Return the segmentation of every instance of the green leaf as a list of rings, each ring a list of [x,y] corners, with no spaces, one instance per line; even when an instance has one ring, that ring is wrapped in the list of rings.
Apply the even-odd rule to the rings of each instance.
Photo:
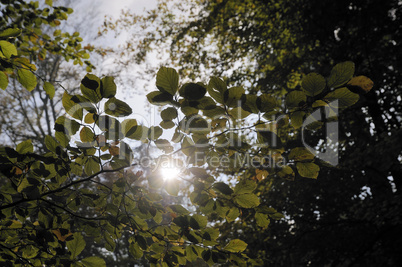
[[[224,103],[224,93],[227,89],[227,87],[224,81],[219,78],[215,77],[211,77],[207,87],[208,94],[219,103],[222,104]]]
[[[239,195],[236,195],[234,199],[236,203],[240,206],[244,208],[252,208],[257,207],[260,203],[260,201],[258,197],[254,194],[243,194]]]
[[[137,122],[135,119],[125,119],[121,124],[122,129],[124,136],[128,137],[135,133],[138,127]]]
[[[237,183],[234,189],[234,193],[238,195],[240,194],[244,194],[253,192],[255,189],[257,185],[254,181],[247,179],[243,179],[238,183]]]
[[[87,127],[83,127],[80,132],[80,138],[82,142],[91,142],[95,140],[95,136],[93,132],[90,128]]]
[[[114,81],[114,77],[108,76],[105,77],[101,79],[102,91],[102,97],[106,98],[110,98],[115,96],[117,88],[115,83]]]
[[[44,89],[46,93],[49,97],[50,99],[54,99],[53,98],[55,94],[55,89],[53,84],[49,82],[44,82]]]
[[[49,135],[46,135],[45,138],[45,145],[48,150],[54,152],[56,152],[56,148],[60,145],[59,144],[55,138]]]
[[[182,97],[191,101],[199,100],[204,97],[204,96],[206,93],[206,88],[200,83],[186,83],[181,87],[179,92]]]
[[[163,67],[161,67],[157,73],[156,80],[156,85],[158,89],[162,92],[164,92],[168,93],[173,96],[177,92],[179,84],[179,78],[178,74],[175,69],[171,68]]]
[[[164,121],[160,122],[159,126],[160,125],[163,129],[170,129],[174,127],[175,125],[175,123],[174,122],[169,120],[170,121]]]
[[[267,228],[270,222],[269,218],[267,214],[263,214],[263,213],[256,212],[255,217],[256,222],[258,226],[263,228]]]
[[[153,126],[149,128],[148,133],[148,138],[151,140],[155,140],[159,138],[162,134],[163,132],[162,128],[161,128],[158,126]]]
[[[198,215],[193,215],[190,219],[189,221],[190,227],[196,230],[200,229],[204,229],[207,225],[208,220],[206,216]]]
[[[225,217],[228,222],[231,222],[235,220],[240,214],[240,212],[238,208],[236,207],[232,207],[227,213]]]
[[[50,5],[48,6],[53,6],[53,0],[45,0],[45,4]]]
[[[132,109],[131,108],[128,104],[123,101],[119,100],[114,97],[112,97],[106,102],[104,106],[105,112],[106,114],[118,117],[121,116],[127,116],[131,114],[132,113]]]
[[[92,157],[89,157],[86,163],[85,162],[84,170],[87,176],[89,176],[99,172],[100,170],[100,163]]]
[[[293,148],[290,153],[288,158],[297,161],[310,160],[314,158],[315,156],[309,151],[306,148],[302,147],[295,147],[297,148]]]
[[[97,76],[88,73],[82,80],[80,86],[81,91],[83,95],[87,98],[93,103],[98,103],[102,98],[101,90],[100,85],[101,81],[100,80]]]
[[[0,71],[0,88],[4,90],[7,88],[8,84],[8,76],[2,71]]]
[[[9,42],[2,40],[0,40],[0,53],[1,51],[0,57],[4,57],[2,56],[3,54],[5,58],[11,58],[12,55],[17,56],[18,54],[17,50],[15,46]]]
[[[296,111],[291,114],[291,125],[296,129],[300,128],[303,124],[304,117],[305,113],[304,111]]]
[[[176,118],[178,115],[177,109],[172,107],[169,107],[161,111],[161,117],[163,121],[170,121]]]
[[[86,267],[106,267],[106,263],[105,260],[96,256],[90,256],[92,257],[88,257],[81,260],[81,263]]]
[[[138,243],[131,243],[129,247],[129,251],[131,254],[135,259],[139,259],[143,256],[143,252]]]
[[[315,73],[310,73],[304,77],[302,81],[302,88],[308,96],[315,96],[322,92],[325,88],[326,84],[326,80],[325,79],[322,75]]]
[[[35,75],[30,71],[26,69],[18,69],[17,72],[17,79],[21,84],[23,86],[29,91],[31,91],[35,88],[37,84],[37,80]]]
[[[173,148],[169,141],[165,139],[157,139],[159,140],[155,140],[155,144],[158,148],[162,150],[166,153],[169,153],[173,152]]]
[[[224,248],[224,250],[235,253],[243,252],[247,247],[247,243],[239,239],[232,239]]]
[[[355,66],[353,62],[347,61],[348,62],[343,62],[336,65],[332,70],[327,83],[329,88],[336,88],[343,85],[349,81],[353,76],[355,70]]]
[[[305,103],[307,99],[306,94],[301,91],[296,91],[298,90],[294,91],[293,91],[288,94],[285,99],[286,106],[289,108],[293,108],[298,107],[301,102],[303,102]]]
[[[264,94],[258,97],[256,102],[258,109],[262,112],[269,112],[273,110],[277,105],[277,103],[276,99],[272,96],[267,94]]]
[[[86,243],[82,235],[82,234],[77,232],[73,234],[73,239],[69,241],[66,242],[67,247],[71,254],[70,258],[72,259],[76,259],[79,254],[83,251],[86,245]]]
[[[359,95],[351,92],[350,90],[345,87],[343,87],[327,94],[324,98],[330,105],[331,107],[338,108],[345,108],[351,106],[356,103],[359,99]]]
[[[298,162],[296,165],[296,167],[300,176],[308,178],[316,179],[318,177],[319,171],[320,170],[319,166],[313,163],[308,163]]]
[[[218,182],[213,184],[214,189],[215,189],[223,194],[228,195],[232,194],[233,192],[233,190],[226,184],[222,182]]]
[[[150,103],[156,105],[163,106],[172,102],[173,98],[174,97],[170,94],[165,92],[154,91],[146,95],[147,98]]]
[[[67,114],[68,114],[74,118],[79,119],[77,120],[82,120],[83,116],[83,109],[81,105],[77,104],[73,101],[71,100],[72,98],[73,97],[66,92],[64,92],[62,99],[62,104]]]
[[[240,105],[242,96],[245,92],[244,88],[239,86],[235,87],[233,87],[224,92],[224,102],[227,106],[232,107],[236,107]]]
[[[0,38],[3,38],[16,37],[21,34],[21,30],[17,28],[9,28],[7,29],[6,29],[0,33]]]
[[[29,140],[24,141],[18,144],[16,148],[16,151],[21,154],[32,153],[33,153],[33,147],[32,142],[29,138]]]

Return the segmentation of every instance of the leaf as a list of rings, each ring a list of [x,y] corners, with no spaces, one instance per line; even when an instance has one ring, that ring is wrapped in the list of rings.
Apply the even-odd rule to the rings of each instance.
[[[155,140],[155,144],[158,148],[162,150],[166,153],[169,153],[173,152],[173,148],[169,141],[165,139],[157,139],[159,140]]]
[[[21,34],[21,30],[17,28],[9,28],[7,29],[6,29],[0,33],[0,38],[3,38],[16,37]]]
[[[158,89],[162,92],[164,92],[168,93],[173,96],[177,92],[179,84],[179,76],[175,69],[171,68],[163,67],[161,67],[157,73],[156,80],[156,85]]]
[[[143,255],[143,252],[138,244],[139,243],[131,243],[129,247],[129,251],[132,256],[136,259],[140,259]]]
[[[87,176],[89,176],[99,172],[100,170],[100,166],[99,162],[94,159],[93,157],[89,157],[86,163],[85,162],[84,170]]]
[[[353,76],[355,70],[355,66],[353,62],[347,61],[348,62],[343,62],[336,65],[332,70],[327,83],[329,88],[336,88],[343,85],[350,80]]]
[[[49,97],[50,99],[54,99],[53,98],[55,94],[55,89],[53,84],[49,82],[44,82],[44,89],[46,93]]]
[[[208,94],[219,103],[222,104],[224,103],[223,97],[224,93],[227,89],[227,87],[224,81],[219,78],[215,77],[211,77],[207,87]]]
[[[243,252],[247,247],[247,243],[239,239],[232,239],[224,248],[224,250],[235,253]]]
[[[17,56],[18,54],[16,47],[12,43],[2,40],[0,40],[0,52],[1,52],[0,56],[1,58],[3,54],[4,56],[4,57],[8,59],[12,57],[10,56]]]
[[[147,98],[150,103],[152,104],[162,106],[171,103],[173,99],[173,97],[171,94],[164,92],[154,91],[146,95]]]
[[[149,176],[148,177],[148,183],[150,187],[155,188],[157,189],[162,187],[164,183],[164,182],[162,178],[159,174],[155,173],[154,173]]]
[[[135,119],[125,119],[121,124],[122,129],[124,136],[128,137],[135,133],[138,127],[137,122]]]
[[[236,203],[240,206],[244,208],[252,208],[257,207],[260,203],[260,201],[258,197],[254,194],[243,194],[239,195],[236,195],[234,199]]]
[[[80,86],[81,91],[83,95],[87,98],[93,103],[98,103],[102,98],[101,90],[100,85],[101,81],[100,80],[97,76],[88,73],[82,80]]]
[[[114,83],[114,78],[115,77],[107,76],[101,79],[101,89],[102,97],[106,98],[110,98],[115,96],[117,88],[115,82]]]
[[[70,95],[66,92],[64,92],[62,99],[62,104],[64,108],[67,113],[68,114],[74,118],[79,119],[77,120],[82,120],[83,116],[83,107],[71,100],[72,96]]]
[[[172,195],[173,196],[177,196],[180,190],[180,184],[177,179],[176,179],[172,178],[174,179],[169,179],[165,181],[164,188],[168,194]]]
[[[16,148],[16,151],[21,154],[32,153],[33,153],[33,147],[32,142],[29,138],[29,140],[24,141],[18,144]]]
[[[86,243],[81,233],[74,233],[73,235],[73,239],[69,241],[66,242],[67,247],[71,254],[70,258],[72,259],[76,259],[79,254],[83,251],[86,245]]]
[[[66,229],[56,229],[51,231],[56,235],[57,239],[63,242],[66,241],[67,238],[73,234],[68,230],[66,232]]]
[[[308,163],[298,162],[296,165],[296,167],[300,176],[308,178],[316,179],[318,177],[319,171],[320,170],[319,166],[313,163]]]
[[[358,76],[353,78],[347,83],[347,87],[352,90],[356,87],[360,89],[361,90],[357,90],[357,92],[361,91],[361,92],[365,93],[369,92],[372,88],[374,84],[372,80],[365,76]]]
[[[233,207],[227,212],[226,216],[225,216],[227,221],[230,222],[234,221],[240,214],[239,209],[237,207]]]
[[[17,79],[21,84],[23,86],[29,91],[31,91],[35,88],[37,84],[37,80],[35,75],[30,71],[26,69],[18,69],[17,72]]]
[[[169,107],[161,111],[161,117],[163,121],[170,121],[176,118],[178,115],[177,109],[172,107]]]
[[[8,84],[8,76],[2,71],[0,71],[0,88],[4,90],[7,88]]]
[[[269,112],[273,110],[277,105],[277,103],[276,99],[272,96],[267,94],[264,94],[258,97],[256,102],[258,109],[262,112]]]
[[[148,138],[151,140],[155,140],[159,138],[162,134],[163,132],[162,128],[161,128],[158,126],[153,126],[149,128],[148,133]]]
[[[322,92],[325,88],[326,84],[326,80],[325,79],[322,75],[315,73],[310,73],[304,77],[302,81],[302,89],[305,91],[306,95],[313,96],[315,96]]]
[[[105,260],[96,256],[90,256],[92,257],[88,257],[81,260],[81,263],[86,267],[106,267],[106,263]]]
[[[215,189],[222,193],[222,194],[229,195],[233,193],[233,190],[226,184],[222,182],[218,182],[213,184],[214,189]]]
[[[305,113],[304,111],[296,111],[291,114],[291,125],[296,129],[300,128],[303,124],[304,117]]]
[[[56,148],[60,145],[59,144],[55,138],[49,135],[46,135],[45,138],[45,145],[48,150],[54,152],[56,152]]]
[[[348,89],[345,87],[343,87],[327,94],[324,98],[330,105],[331,107],[338,108],[345,108],[350,106],[356,103],[359,99],[359,95],[352,92]]]
[[[132,113],[132,109],[131,108],[128,104],[123,101],[119,100],[114,97],[112,97],[105,103],[104,107],[105,111],[106,114],[118,117],[127,116],[131,114]]]
[[[241,105],[241,100],[242,96],[245,92],[244,88],[239,86],[235,87],[233,87],[224,92],[224,102],[227,106],[232,107],[236,107]]]
[[[193,215],[190,219],[189,221],[190,227],[196,230],[200,229],[204,229],[207,225],[208,220],[206,216],[198,215]]]
[[[80,132],[80,138],[82,142],[91,142],[95,140],[95,136],[93,132],[90,128],[87,127],[83,127]]]
[[[287,95],[285,99],[286,106],[289,108],[294,108],[299,106],[301,102],[302,103],[305,103],[307,99],[306,95],[304,92],[295,90],[297,91],[293,91],[288,94]]]
[[[163,129],[170,129],[174,127],[175,125],[175,123],[174,122],[169,120],[170,121],[164,121],[160,122],[159,126],[160,125]]]
[[[202,85],[199,83],[186,83],[181,87],[179,92],[181,96],[185,98],[186,99],[194,101],[203,98],[206,93],[206,88]]]
[[[243,179],[238,183],[237,183],[234,189],[234,193],[238,195],[240,194],[251,193],[255,189],[257,185],[254,181],[245,179]]]
[[[263,213],[256,212],[255,215],[255,219],[258,226],[263,228],[267,228],[270,222],[270,221],[267,214],[263,214]]]
[[[315,157],[310,151],[303,147],[295,147],[297,148],[293,148],[290,153],[288,158],[297,161],[310,160],[314,158]]]

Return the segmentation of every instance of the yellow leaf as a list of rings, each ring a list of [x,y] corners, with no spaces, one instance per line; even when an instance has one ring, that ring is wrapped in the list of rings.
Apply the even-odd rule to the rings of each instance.
[[[66,235],[62,235],[60,231],[60,229],[54,229],[56,230],[52,230],[52,231],[56,236],[58,239],[59,240],[64,242],[68,237],[72,235],[73,234],[69,231]]]
[[[357,87],[361,89],[365,93],[369,92],[372,88],[374,84],[373,81],[369,78],[365,76],[359,76],[352,78],[347,84],[349,88],[349,86],[353,87]]]

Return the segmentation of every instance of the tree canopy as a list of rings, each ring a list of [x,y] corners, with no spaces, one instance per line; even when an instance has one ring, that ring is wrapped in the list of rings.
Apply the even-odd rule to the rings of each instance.
[[[179,72],[171,66],[160,67],[153,79],[156,89],[147,95],[148,101],[161,109],[161,124],[144,126],[131,117],[132,107],[116,97],[117,87],[113,76],[98,77],[91,73],[77,81],[79,92],[69,92],[59,82],[42,76],[35,63],[51,53],[92,68],[78,33],[72,35],[55,31],[52,38],[41,31],[44,24],[54,27],[72,10],[52,6],[51,1],[46,1],[48,8],[41,9],[34,3],[4,1],[0,38],[1,88],[8,91],[10,82],[17,82],[28,91],[43,91],[52,100],[58,87],[63,93],[61,101],[65,114],[54,119],[54,132],[44,135],[44,151],[34,148],[32,140],[26,139],[14,146],[0,147],[0,260],[4,266],[41,266],[45,265],[106,266],[105,257],[113,252],[122,253],[152,266],[176,266],[190,264],[251,265],[340,265],[365,263],[369,253],[390,265],[398,263],[390,235],[397,233],[400,222],[395,216],[400,206],[399,176],[400,170],[400,147],[385,145],[397,143],[400,130],[397,108],[398,90],[393,91],[391,107],[378,100],[397,75],[379,72],[383,66],[398,68],[392,55],[373,65],[368,54],[359,59],[352,51],[343,58],[329,52],[343,42],[343,30],[354,37],[354,24],[328,21],[323,31],[310,35],[313,21],[321,15],[313,11],[314,1],[281,1],[269,4],[263,1],[218,1],[189,2],[197,12],[189,10],[191,20],[177,24],[167,5],[161,4],[161,13],[151,12],[149,16],[135,21],[147,23],[160,19],[164,22],[153,37],[146,36],[138,47],[136,60],[142,60],[153,44],[161,44],[167,39],[171,40],[171,62],[180,64]],[[326,245],[325,238],[336,240],[339,235],[354,235],[357,226],[361,231],[347,248],[338,249],[343,240]],[[378,90],[374,90],[366,64],[379,70],[378,75],[384,73]],[[391,21],[399,20],[394,6],[383,7]],[[333,3],[340,11],[355,10],[355,4]],[[370,161],[379,150],[384,157],[375,167]],[[356,8],[357,15],[372,6],[361,3]],[[164,174],[174,166],[177,172],[170,179]],[[332,38],[326,35],[331,29],[339,34]],[[105,26],[117,29],[118,25],[109,21]],[[372,240],[366,236],[370,231],[377,234]],[[102,249],[93,255],[94,244]],[[379,124],[382,114],[389,119]],[[360,242],[366,242],[364,248],[356,248]],[[146,153],[137,151],[146,144]],[[214,74],[206,80],[204,73]],[[150,153],[152,146],[160,151]],[[391,36],[388,40],[399,41]]]

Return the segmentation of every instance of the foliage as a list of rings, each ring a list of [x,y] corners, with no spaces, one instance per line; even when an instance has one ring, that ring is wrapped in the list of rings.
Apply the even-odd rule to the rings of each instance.
[[[279,167],[268,168],[236,166],[234,162],[235,151],[242,154],[249,152],[262,157],[270,152],[278,152],[277,158],[285,158],[289,149],[297,168],[291,167],[286,172],[288,178],[297,175],[317,178],[319,161],[300,149],[286,146],[285,135],[263,129],[270,121],[262,118],[266,114],[281,113],[279,104],[274,105],[269,95],[249,98],[242,87],[226,88],[226,84],[214,76],[207,85],[200,83],[185,83],[180,85],[177,72],[173,69],[163,67],[158,72],[156,82],[158,90],[148,95],[150,102],[159,105],[170,105],[163,114],[163,121],[177,120],[173,141],[180,144],[179,150],[168,152],[172,146],[169,141],[159,138],[163,131],[159,126],[149,128],[138,124],[134,119],[126,119],[120,122],[118,117],[125,117],[131,113],[130,107],[122,101],[115,98],[116,86],[111,77],[100,78],[88,73],[81,82],[81,94],[75,95],[64,94],[62,102],[68,116],[60,116],[55,123],[56,137],[46,136],[45,143],[49,152],[43,155],[34,153],[31,141],[27,140],[17,145],[16,149],[5,147],[1,148],[1,171],[7,181],[1,188],[1,253],[4,264],[55,265],[75,265],[79,266],[106,265],[103,260],[95,256],[85,258],[79,257],[86,246],[85,237],[91,237],[110,251],[115,251],[117,241],[125,232],[129,233],[129,251],[134,258],[146,257],[150,264],[173,265],[185,264],[201,258],[209,264],[228,262],[239,265],[256,261],[247,257],[247,243],[239,239],[225,240],[214,223],[224,220],[232,222],[245,214],[254,214],[259,225],[267,227],[270,220],[283,218],[276,210],[260,203],[257,187],[258,181],[268,177],[257,176],[259,171],[268,171],[266,176],[285,171]],[[191,177],[180,187],[177,178],[164,181],[159,170],[145,175],[149,186],[137,182],[143,178],[141,172],[134,173],[125,169],[138,164],[128,143],[129,139],[153,142],[166,154],[172,156],[180,151],[186,156],[186,167],[182,177]],[[313,110],[313,104],[319,100],[327,103],[328,96],[346,88],[337,89],[326,86],[322,93],[313,97],[303,94],[309,90],[305,88],[294,102],[298,102],[299,106],[283,110],[290,115],[303,109],[306,114]],[[172,197],[188,190],[192,204],[198,207],[199,214],[189,211],[181,205],[164,205],[158,192],[161,187]],[[239,178],[234,186],[217,180],[214,159],[228,157],[230,171]],[[241,129],[241,121],[253,113],[259,115],[258,123],[246,128],[257,133],[257,139],[249,139],[236,133]],[[335,66],[331,76],[336,75],[341,87],[352,77],[345,78],[341,67],[351,68],[353,64],[347,62]],[[346,104],[354,104],[354,93],[343,95]],[[226,121],[218,131],[208,128],[220,120]],[[320,75],[312,75],[308,77],[311,83],[321,82]],[[226,128],[227,119],[231,119],[236,128]],[[101,174],[115,172],[111,181]],[[70,139],[77,135],[81,138],[73,145]],[[229,145],[223,145],[223,139],[231,141]],[[178,109],[184,116],[180,121]],[[309,172],[300,171],[301,166]],[[281,145],[272,145],[272,140]],[[299,103],[305,98],[307,103]]]
[[[401,154],[402,147],[398,140],[401,136],[401,72],[400,47],[401,4],[397,1],[315,1],[262,1],[258,0],[236,1],[190,1],[160,1],[156,9],[143,16],[130,12],[124,12],[119,20],[108,19],[104,30],[118,32],[132,26],[140,25],[141,32],[135,32],[122,53],[128,54],[130,60],[136,59],[136,64],[145,60],[151,52],[167,50],[170,55],[167,61],[180,67],[180,72],[194,79],[204,73],[222,77],[230,84],[249,84],[248,92],[258,94],[269,92],[284,98],[288,106],[297,105],[299,90],[288,93],[288,89],[298,88],[300,81],[309,72],[319,69],[321,73],[330,73],[329,65],[347,60],[355,62],[356,72],[364,74],[376,81],[374,89],[362,97],[358,103],[345,112],[340,113],[339,144],[340,164],[337,169],[320,166],[320,178],[316,181],[305,179],[296,179],[291,183],[278,178],[260,185],[267,188],[260,196],[261,202],[282,208],[286,213],[286,220],[277,221],[268,228],[263,228],[255,222],[252,214],[235,224],[222,225],[221,232],[225,236],[245,240],[254,256],[273,266],[309,266],[382,265],[393,266],[401,264],[399,253],[395,248],[401,246],[400,230],[401,218],[398,212],[402,207],[401,194],[402,189]],[[363,87],[353,88],[354,81],[365,85],[364,79],[354,77],[346,87],[356,93],[361,93]],[[302,126],[302,110],[290,117],[294,126]],[[316,144],[323,137],[320,131],[309,136]],[[321,89],[318,81],[310,87],[310,95]],[[285,177],[291,173],[291,169],[287,168],[278,176]],[[263,177],[267,174],[262,170],[256,177]],[[349,91],[341,91],[336,93],[343,95]],[[296,138],[294,144],[300,144]],[[368,89],[373,86],[368,82]],[[318,101],[315,105],[324,104]]]

